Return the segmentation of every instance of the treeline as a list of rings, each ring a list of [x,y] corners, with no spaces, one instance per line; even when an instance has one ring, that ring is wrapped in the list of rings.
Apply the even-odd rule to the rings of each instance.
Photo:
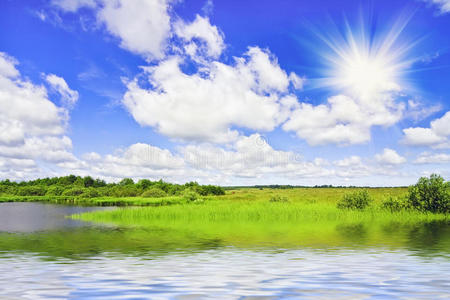
[[[369,188],[385,188],[381,186],[380,187],[362,186],[345,186],[337,185],[339,186],[334,186],[330,184],[309,186],[299,185],[281,185],[275,184],[277,185],[265,185],[243,186],[228,186],[223,188],[226,190],[232,190],[241,189],[256,188],[261,190],[266,188],[267,189],[284,189],[305,188],[315,188],[313,189],[320,188]],[[405,188],[408,186],[397,186],[400,187]]]
[[[213,195],[224,195],[225,193],[222,187],[211,185],[200,185],[196,182],[189,182],[181,185],[165,182],[163,180],[153,181],[146,179],[142,179],[137,182],[130,178],[125,178],[117,183],[107,183],[101,179],[95,179],[90,176],[81,177],[73,175],[59,177],[45,178],[27,181],[17,182],[11,181],[7,179],[0,181],[0,195],[7,196],[76,196],[89,198],[100,197],[135,197],[139,196],[148,197],[160,197],[176,195],[182,195],[187,192],[194,192],[202,196]]]

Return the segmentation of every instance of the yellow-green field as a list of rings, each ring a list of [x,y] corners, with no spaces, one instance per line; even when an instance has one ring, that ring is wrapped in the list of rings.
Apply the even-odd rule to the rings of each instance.
[[[449,223],[447,215],[426,213],[413,210],[405,210],[394,212],[382,208],[380,204],[386,197],[403,195],[408,191],[404,188],[386,188],[368,189],[374,201],[366,210],[356,210],[338,209],[335,204],[345,194],[358,190],[346,188],[298,188],[282,190],[276,189],[248,189],[228,190],[225,196],[210,196],[194,202],[185,202],[175,205],[152,207],[121,208],[111,211],[94,212],[73,216],[78,219],[115,225],[126,228],[145,228],[158,231],[162,230],[174,237],[181,236],[198,240],[209,240],[216,239],[225,245],[230,245],[243,247],[274,246],[279,247],[316,246],[339,247],[357,244],[362,245],[382,245],[388,247],[404,246],[410,240],[411,233],[423,234],[423,225],[438,226]],[[276,195],[288,198],[289,202],[271,202],[270,199]]]

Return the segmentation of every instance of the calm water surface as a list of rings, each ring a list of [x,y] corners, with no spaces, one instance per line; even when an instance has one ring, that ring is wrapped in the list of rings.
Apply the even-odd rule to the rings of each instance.
[[[263,246],[245,247],[227,244],[219,239],[191,236],[182,239],[163,228],[136,229],[99,226],[67,219],[65,215],[96,209],[28,203],[0,203],[0,299],[198,299],[207,298],[240,299],[397,299],[450,299],[450,240],[448,223],[440,224],[427,224],[411,227],[405,235],[409,239],[396,246],[392,243],[378,244],[358,243],[365,238],[360,232],[356,240],[354,231],[343,231],[341,225],[336,231],[341,240],[345,234],[351,246],[335,247],[332,243],[319,246],[307,247],[302,242],[300,247]]]

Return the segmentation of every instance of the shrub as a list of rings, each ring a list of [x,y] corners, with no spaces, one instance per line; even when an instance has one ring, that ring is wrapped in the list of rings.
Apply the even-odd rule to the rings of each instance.
[[[137,188],[133,186],[129,185],[125,186],[114,186],[109,193],[111,196],[120,197],[134,197],[142,193],[141,192],[138,188]]]
[[[145,191],[140,195],[143,197],[149,197],[154,198],[163,197],[167,196],[166,192],[159,188],[153,187],[155,188],[151,188]]]
[[[270,198],[269,202],[289,202],[289,199],[287,197],[278,195],[274,195]]]
[[[78,187],[75,187],[68,189],[63,192],[62,195],[67,196],[78,196],[82,194],[85,190],[84,188]]]
[[[450,213],[450,182],[446,182],[442,177],[436,174],[432,174],[429,178],[421,177],[415,185],[409,187],[408,194],[408,204],[415,208],[422,211],[427,211],[435,213]]]
[[[46,193],[46,188],[45,188],[41,186],[25,186],[19,188],[17,194],[20,196],[44,196]]]
[[[46,195],[51,196],[61,196],[64,191],[64,187],[56,185],[49,187],[46,193]]]
[[[194,191],[190,189],[186,189],[183,195],[183,199],[187,201],[192,202],[198,199],[199,194]]]
[[[408,203],[406,198],[398,197],[394,197],[390,196],[382,202],[381,205],[382,208],[385,209],[392,211],[399,211],[410,208],[410,206]]]
[[[86,188],[81,195],[82,198],[92,198],[99,197],[100,195],[98,191],[96,189],[92,188]]]
[[[337,208],[342,209],[356,209],[363,210],[367,207],[369,206],[372,201],[372,200],[367,190],[360,190],[362,191],[358,191],[344,195],[342,199],[338,201],[337,206]]]

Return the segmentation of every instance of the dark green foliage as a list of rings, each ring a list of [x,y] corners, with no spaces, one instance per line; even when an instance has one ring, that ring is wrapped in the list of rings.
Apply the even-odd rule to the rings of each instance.
[[[139,188],[143,190],[147,189],[152,186],[153,182],[147,179],[142,179],[138,181],[137,186]]]
[[[62,195],[65,196],[79,196],[84,193],[85,189],[81,187],[74,187],[69,189],[68,189],[63,192]]]
[[[92,198],[99,197],[100,195],[98,191],[94,188],[90,187],[91,188],[85,188],[82,194],[81,195],[82,198]]]
[[[9,196],[67,196],[93,198],[94,197],[131,197],[140,196],[148,190],[153,189],[157,190],[159,196],[148,196],[151,197],[158,197],[176,195],[183,195],[187,189],[203,196],[212,195],[225,195],[224,188],[211,185],[202,186],[195,182],[190,182],[183,185],[164,182],[163,180],[153,181],[146,179],[141,179],[136,183],[130,178],[126,178],[117,183],[111,183],[107,184],[104,180],[99,179],[95,179],[90,176],[83,177],[72,175],[67,176],[39,179],[20,182],[15,182],[7,179],[0,181],[0,195]]]
[[[432,174],[429,178],[422,177],[418,180],[417,184],[410,187],[408,191],[408,201],[411,206],[419,210],[423,211],[427,211],[435,213],[450,213],[450,182],[446,181],[440,176],[436,174]]]
[[[225,195],[225,192],[223,188],[218,186],[209,185],[206,185],[202,186],[198,186],[197,188],[197,192],[201,195],[205,196],[206,195]]]
[[[167,196],[167,193],[163,190],[159,188],[155,187],[153,187],[143,192],[141,196],[144,197],[150,197],[154,198],[163,197]]]
[[[61,196],[64,191],[65,190],[63,186],[55,185],[49,187],[46,193],[47,196]]]
[[[364,210],[365,208],[369,206],[372,201],[372,200],[367,190],[360,190],[362,191],[358,191],[344,195],[342,199],[338,201],[337,206],[337,208],[342,209],[353,209]]]
[[[91,176],[87,176],[83,178],[83,184],[85,188],[86,186],[86,188],[94,186],[95,181],[94,180]]]
[[[410,208],[410,206],[406,198],[402,197],[394,197],[390,196],[382,202],[381,205],[382,208],[392,211],[392,212],[397,211],[405,210]]]
[[[23,186],[25,187],[20,187],[17,192],[17,195],[22,196],[44,196],[46,193],[47,192],[45,187],[39,186]]]
[[[287,197],[278,195],[274,195],[270,198],[269,202],[289,202],[289,199]]]
[[[121,186],[135,185],[134,184],[134,183],[133,179],[129,178],[125,178],[123,179],[119,182],[120,187]]]

